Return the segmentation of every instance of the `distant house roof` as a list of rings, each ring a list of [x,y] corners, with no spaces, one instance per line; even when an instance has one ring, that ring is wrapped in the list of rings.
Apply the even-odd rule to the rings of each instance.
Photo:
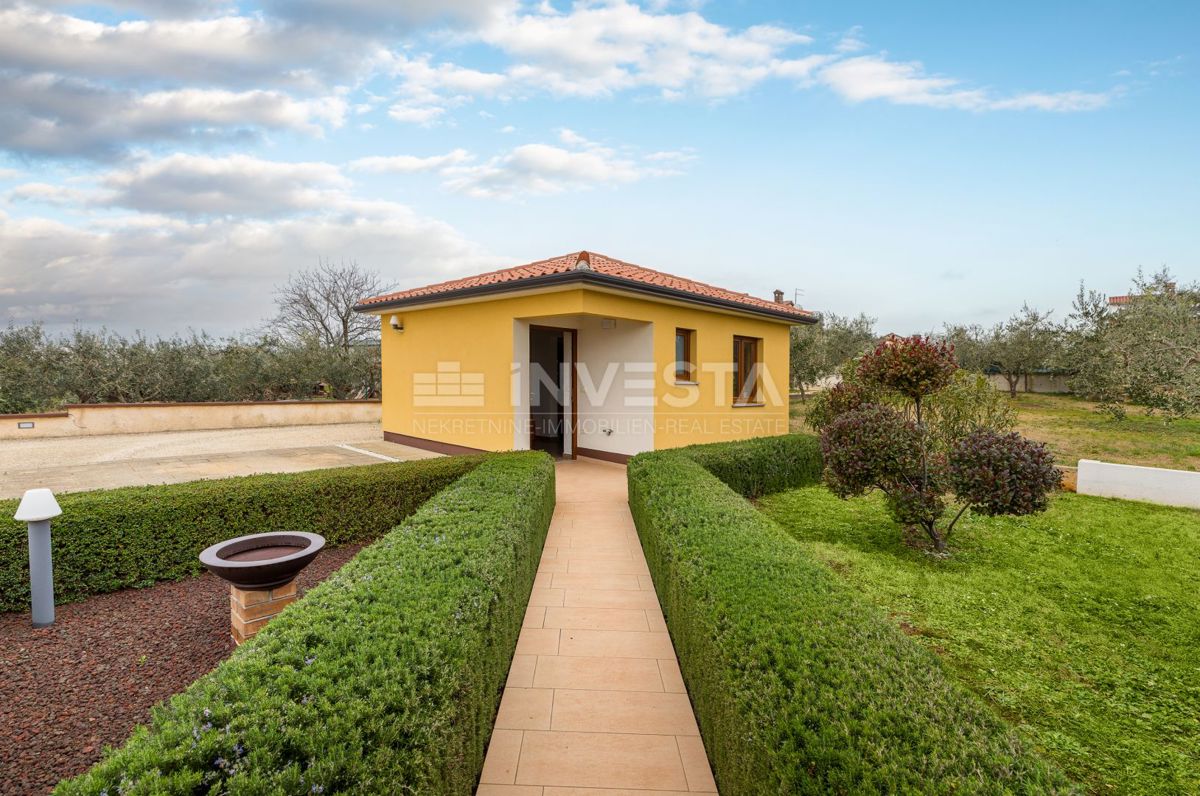
[[[468,277],[364,299],[355,309],[362,311],[376,311],[392,307],[408,306],[465,297],[574,282],[602,285],[703,304],[742,310],[800,323],[817,322],[816,314],[782,301],[778,302],[732,291],[614,259],[601,254],[580,251],[548,259]]]
[[[1117,296],[1108,296],[1108,305],[1125,305],[1131,302],[1134,296],[1126,295],[1121,295]]]

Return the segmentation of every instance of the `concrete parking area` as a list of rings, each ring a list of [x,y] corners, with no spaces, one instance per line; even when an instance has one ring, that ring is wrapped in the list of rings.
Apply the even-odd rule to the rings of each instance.
[[[0,498],[19,497],[27,488],[44,487],[63,492],[153,484],[160,484],[263,473],[294,472],[316,469],[428,458],[439,454],[383,441],[379,423],[355,423],[224,430],[171,432],[35,439],[0,442]]]

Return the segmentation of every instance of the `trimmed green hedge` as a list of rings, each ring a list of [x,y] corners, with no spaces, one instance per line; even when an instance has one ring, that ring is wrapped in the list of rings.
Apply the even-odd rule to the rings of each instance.
[[[139,728],[123,748],[110,752],[91,772],[60,784],[56,794],[306,794],[310,793],[469,794],[474,790],[554,506],[554,468],[549,457],[538,452],[490,456],[288,609],[216,669],[154,712],[149,728]]]
[[[753,498],[811,484],[820,480],[823,466],[819,440],[811,435],[790,434],[779,436],[758,438],[737,442],[701,444],[675,450],[696,461],[736,492],[748,498]]]
[[[479,463],[479,456],[330,469],[291,474],[274,474],[67,494],[58,497],[64,514],[52,522],[54,582],[56,602],[72,602],[93,595],[197,574],[201,569],[197,556],[207,546],[234,536],[280,530],[306,531],[324,535],[330,547],[374,539],[399,523],[435,494]],[[11,519],[19,501],[0,501],[0,611],[29,610],[28,555],[26,526]]]
[[[972,694],[951,681],[934,655],[903,635],[899,628],[806,555],[785,532],[688,455],[667,451],[636,456],[628,468],[630,505],[722,793],[997,793],[1066,791],[1071,786]],[[715,446],[705,457],[720,457]]]

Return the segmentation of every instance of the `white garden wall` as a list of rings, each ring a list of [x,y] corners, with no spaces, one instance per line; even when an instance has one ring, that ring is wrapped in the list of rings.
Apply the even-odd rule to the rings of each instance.
[[[1200,509],[1200,472],[1185,471],[1110,463],[1084,459],[1079,461],[1077,485],[1077,493],[1083,494],[1143,501],[1166,505]]]

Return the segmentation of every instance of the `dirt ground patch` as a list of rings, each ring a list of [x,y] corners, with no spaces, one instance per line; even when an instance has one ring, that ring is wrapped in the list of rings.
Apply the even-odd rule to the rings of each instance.
[[[229,632],[228,584],[207,573],[187,580],[100,595],[80,603],[59,606],[53,627],[33,630],[28,613],[0,614],[0,773],[0,794],[45,794],[61,779],[80,773],[98,760],[104,748],[121,744],[137,725],[148,720],[151,707],[185,688],[228,656],[234,648]],[[302,594],[354,557],[362,545],[326,550],[296,579]]]

